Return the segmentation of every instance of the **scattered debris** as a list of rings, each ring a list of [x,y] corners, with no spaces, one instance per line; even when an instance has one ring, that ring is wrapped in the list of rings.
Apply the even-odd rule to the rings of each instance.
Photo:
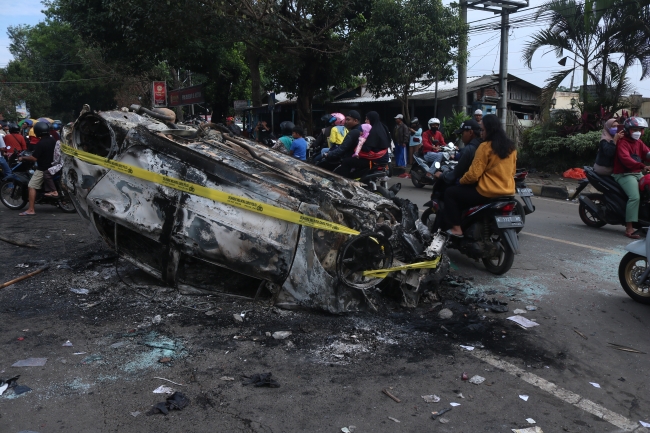
[[[279,388],[280,384],[275,380],[271,379],[272,373],[267,373],[255,374],[251,376],[241,376],[244,380],[241,385],[245,386],[251,384],[252,384],[256,387],[262,387],[266,386],[272,388]]]
[[[646,427],[650,427],[650,423],[642,421],[640,421],[638,422],[642,425],[640,426]]]
[[[515,315],[517,316],[511,316],[506,319],[512,321],[520,326],[525,329],[537,326],[539,326],[539,324],[523,317],[521,316]]]
[[[343,427],[341,430],[342,433],[350,433],[354,432],[355,429],[356,431],[356,426],[352,425],[351,425],[347,427]]]
[[[622,351],[641,354],[646,354],[646,353],[629,347],[616,344],[612,343],[607,343],[609,344],[611,348]]]
[[[452,410],[451,408],[446,408],[439,411],[432,412],[432,419],[434,420],[438,417]]]
[[[16,283],[22,281],[38,274],[48,269],[49,267],[50,266],[46,266],[42,268],[25,275],[22,276],[9,281],[2,284],[0,284],[0,289],[7,287]]]
[[[76,294],[82,295],[86,295],[89,294],[89,290],[84,288],[70,288],[70,291]]]
[[[63,347],[73,347],[73,344],[69,341],[71,340],[67,340],[62,346]]]
[[[152,320],[152,323],[155,324],[160,324],[162,320],[162,317],[160,315],[156,315]]]
[[[457,396],[458,398],[465,399],[465,398],[462,393],[458,393]]]
[[[18,361],[11,366],[13,367],[40,367],[45,365],[47,361],[48,358],[29,358],[27,359]]]
[[[449,419],[445,418],[441,418],[440,417],[439,422],[445,424],[449,422]]]
[[[474,350],[474,346],[470,346],[460,345],[460,347],[468,351],[470,351]]]
[[[242,323],[243,321],[243,317],[239,314],[235,313],[237,314],[233,314],[233,317],[236,322]]]
[[[463,372],[461,375],[461,380],[466,381],[470,378],[468,376],[467,373]]]
[[[426,403],[437,403],[441,400],[439,396],[435,395],[424,395],[420,397],[422,397]]]
[[[159,394],[170,394],[174,393],[174,390],[168,386],[162,385],[152,391],[154,392],[152,393]]]
[[[478,305],[479,307],[484,309],[487,311],[491,311],[497,313],[501,313],[508,312],[507,302],[503,301],[494,298],[485,302],[479,302]]]
[[[180,386],[184,386],[183,384],[177,383],[165,378],[159,377],[154,377],[154,379],[157,379],[169,382],[176,385]]]
[[[459,403],[451,402],[450,401],[450,405],[453,407],[461,406],[460,405]]]
[[[91,355],[81,360],[82,364],[90,364],[96,361],[99,361],[103,359],[101,355]]]
[[[22,385],[18,385],[13,388],[13,390],[14,394],[19,395],[28,392],[32,391],[32,389],[26,386]]]
[[[486,380],[485,378],[478,375],[476,375],[469,379],[469,382],[474,384],[478,385],[482,383]]]
[[[444,320],[449,319],[453,316],[453,312],[449,309],[447,308],[443,308],[445,309],[440,310],[438,314],[438,316],[439,318]]]
[[[136,416],[140,415],[141,412],[137,411],[129,413],[134,417],[138,417]]]
[[[0,241],[1,241],[17,246],[36,249],[38,248],[38,246],[33,244],[26,243],[3,237],[5,236],[0,236]],[[27,266],[15,266],[18,267],[27,267],[30,265],[25,265]]]
[[[574,332],[583,338],[583,339],[588,340],[588,337],[584,335],[584,334],[579,331],[575,329],[574,328]]]
[[[597,388],[601,388],[601,386],[597,383],[593,382],[589,382],[593,387]]]
[[[88,353],[86,352],[77,352],[73,353],[73,355],[80,355]]]
[[[402,422],[397,419],[393,417],[388,416],[390,417],[387,418],[397,423],[398,423]]]
[[[29,268],[30,265],[25,263],[20,263],[15,266],[15,268]]]
[[[272,335],[274,339],[278,340],[282,340],[287,338],[292,335],[292,332],[290,331],[277,331],[272,334]]]
[[[516,309],[512,312],[517,315],[518,315],[526,313],[526,311],[521,309]]]
[[[536,424],[536,421],[535,420],[531,418],[527,418],[526,421],[531,424]]]
[[[224,376],[223,375],[220,379],[220,380],[227,381],[234,381],[235,379],[234,377]]]
[[[528,311],[536,311],[537,309],[537,307],[535,306],[527,306],[524,308]]]
[[[400,403],[401,401],[400,399],[395,396],[387,389],[382,389],[382,393],[383,393],[395,401],[395,402]]]
[[[528,395],[519,395],[519,398],[525,401],[528,401],[529,397]]]
[[[186,396],[179,392],[175,392],[167,398],[165,402],[158,403],[149,411],[148,415],[151,415],[159,413],[166,415],[168,414],[170,410],[181,410],[190,404],[190,400]]]
[[[6,391],[9,385],[7,384],[9,383],[5,383],[2,385],[0,385],[0,396]]]
[[[626,379],[622,377],[621,376],[618,380],[622,382],[625,382],[626,380]]]
[[[18,385],[17,381],[20,377],[20,375],[15,376],[10,378],[6,380],[0,379],[0,396],[4,394],[6,390],[10,390],[15,395],[19,395],[33,390],[26,386],[22,385]]]
[[[172,361],[172,358],[170,357],[163,357],[158,360],[159,363],[168,363]]]
[[[566,279],[569,279],[565,276],[567,275],[565,275],[561,272],[560,271],[560,275]]]
[[[536,427],[532,427],[521,429],[512,429],[512,432],[517,433],[544,433],[540,427],[534,426]]]

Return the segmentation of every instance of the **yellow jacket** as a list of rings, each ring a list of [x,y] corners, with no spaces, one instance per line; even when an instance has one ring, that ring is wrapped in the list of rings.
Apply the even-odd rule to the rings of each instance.
[[[336,145],[341,145],[344,139],[348,132],[347,128],[336,126],[334,126],[331,130],[328,142],[329,147]]]
[[[477,183],[476,189],[483,197],[497,197],[515,194],[515,187],[514,176],[516,172],[516,168],[517,150],[513,151],[506,159],[502,159],[492,151],[491,142],[484,142],[479,145],[473,161],[468,171],[460,180],[460,184],[472,184]]]

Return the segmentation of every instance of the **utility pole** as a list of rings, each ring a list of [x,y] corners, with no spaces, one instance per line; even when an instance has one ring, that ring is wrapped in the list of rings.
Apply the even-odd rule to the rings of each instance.
[[[434,117],[438,118],[437,117],[438,95],[438,86],[439,74],[440,73],[436,72],[436,77],[434,99]]]
[[[467,56],[468,32],[462,32],[459,39],[459,54],[460,60],[458,64],[458,93],[457,110],[466,114],[467,106]],[[460,0],[460,14],[462,23],[467,25],[467,0]]]
[[[507,85],[508,51],[509,19],[509,10],[504,7],[501,11],[501,29],[500,52],[499,86],[500,95],[497,105],[497,112],[505,132],[507,130],[507,106],[508,94]]]

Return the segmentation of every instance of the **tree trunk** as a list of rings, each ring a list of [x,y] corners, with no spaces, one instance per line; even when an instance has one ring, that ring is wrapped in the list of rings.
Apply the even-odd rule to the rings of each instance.
[[[606,91],[607,87],[605,82],[606,78],[606,73],[608,61],[608,43],[606,40],[604,46],[603,61],[603,65],[601,73],[601,84],[602,90],[601,90],[603,99],[606,95]]]
[[[298,124],[303,126],[307,135],[313,135],[313,123],[312,106],[315,90],[309,86],[301,86],[298,91],[297,100]]]
[[[177,69],[173,68],[172,67],[171,72],[173,83],[173,89],[179,89],[181,85],[181,83],[179,77],[179,72]],[[181,123],[184,119],[184,114],[182,106],[176,106],[178,107],[174,107],[175,115],[176,113],[176,121]]]
[[[588,100],[588,93],[587,89],[588,77],[588,66],[587,57],[585,56],[582,58],[584,59],[583,70],[583,101],[585,108],[586,108]]]
[[[251,48],[247,46],[245,51],[245,55],[248,65],[251,82],[251,90],[252,104],[254,107],[258,107],[262,105],[261,95],[261,91],[260,62],[260,56]]]

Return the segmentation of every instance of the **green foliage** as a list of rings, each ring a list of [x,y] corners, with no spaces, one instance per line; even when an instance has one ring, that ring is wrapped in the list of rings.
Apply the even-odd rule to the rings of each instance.
[[[580,167],[586,164],[592,164],[595,159],[602,131],[594,131],[562,137],[557,135],[555,131],[547,125],[536,125],[524,131],[519,158],[522,164],[540,169],[549,169],[553,171],[563,171],[572,167]]]
[[[459,129],[461,124],[465,121],[472,118],[464,111],[456,111],[455,108],[452,112],[452,116],[442,119],[441,123],[441,127],[444,132],[445,136],[449,142],[454,142],[460,137],[453,132]]]

